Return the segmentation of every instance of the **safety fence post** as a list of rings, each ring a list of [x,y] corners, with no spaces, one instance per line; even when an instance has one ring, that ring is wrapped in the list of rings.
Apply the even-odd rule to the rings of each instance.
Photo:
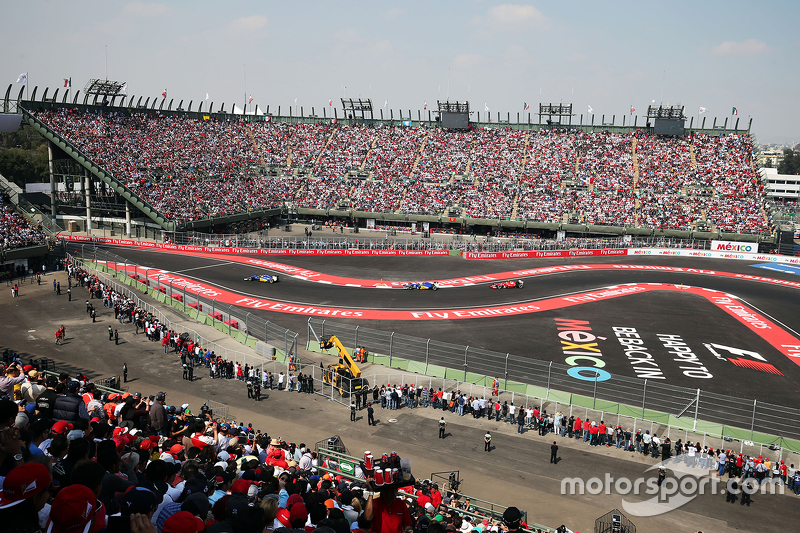
[[[429,348],[430,344],[430,338],[428,338],[426,344],[426,348],[425,369],[425,373],[427,373],[428,369],[429,358],[430,350]]]
[[[504,380],[505,381],[504,388],[505,389],[507,390],[508,367],[508,365],[509,353],[507,353],[505,359]],[[513,402],[513,393],[512,395],[512,404]]]
[[[353,347],[355,351],[356,348],[357,350],[358,344],[358,336],[359,326],[356,326],[354,336],[355,338]]]
[[[393,342],[394,332],[392,332],[390,337],[389,354],[390,359],[389,363],[389,367],[393,366],[392,365],[393,351]]]
[[[248,312],[244,319],[245,323],[245,344],[246,346],[249,335],[249,330],[248,319],[251,313],[249,312]],[[263,368],[263,364],[262,362],[262,366]]]
[[[464,380],[465,382],[467,377],[468,359],[468,353],[469,347],[468,345],[465,349],[464,356]]]
[[[212,319],[212,327],[215,327],[215,306],[216,296],[212,301],[212,315],[211,313]],[[198,292],[198,308],[199,306],[199,290]]]
[[[701,391],[698,387],[695,405],[695,410],[694,417],[693,430],[696,430],[700,398]]]
[[[754,426],[756,411],[757,404],[757,400],[754,399],[753,404],[753,409],[751,421],[751,436],[750,440],[752,440],[754,431]]]
[[[647,379],[645,379],[643,385],[642,407],[642,420],[644,420],[645,414],[645,407],[646,395]]]
[[[321,325],[321,334],[320,338],[321,340],[324,336],[325,319],[323,319]]]
[[[551,382],[552,366],[553,361],[550,361],[548,368],[548,378],[546,394],[546,399],[549,399],[549,395]]]

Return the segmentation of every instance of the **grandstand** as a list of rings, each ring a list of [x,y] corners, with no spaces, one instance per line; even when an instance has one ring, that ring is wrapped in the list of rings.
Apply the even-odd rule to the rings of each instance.
[[[574,237],[604,234],[762,240],[773,234],[763,182],[757,171],[749,132],[734,128],[688,129],[685,136],[657,136],[649,126],[545,125],[522,121],[474,122],[468,130],[444,129],[434,122],[252,115],[184,111],[150,107],[126,102],[97,105],[46,98],[36,99],[15,102],[25,121],[50,140],[55,159],[75,161],[68,171],[53,173],[56,211],[61,214],[85,212],[88,221],[102,211],[127,219],[149,218],[166,231],[207,228],[224,229],[228,223],[254,218],[279,219],[290,213],[299,218],[333,219],[364,227],[369,219],[430,223],[432,228],[462,232],[512,231],[545,235],[561,230]]]

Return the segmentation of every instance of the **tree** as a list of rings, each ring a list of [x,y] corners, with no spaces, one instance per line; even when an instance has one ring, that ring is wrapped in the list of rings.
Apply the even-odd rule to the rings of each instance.
[[[26,124],[14,132],[0,134],[0,173],[24,189],[25,183],[49,181],[48,157],[46,140],[31,127]]]
[[[781,163],[778,167],[778,174],[796,175],[800,174],[800,153],[796,154],[790,149],[784,149],[784,157]]]

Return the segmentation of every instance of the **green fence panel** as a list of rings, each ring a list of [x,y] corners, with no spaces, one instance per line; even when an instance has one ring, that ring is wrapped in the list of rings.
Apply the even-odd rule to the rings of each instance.
[[[418,362],[414,361],[408,361],[407,371],[416,373],[417,374],[425,374],[425,363]]]
[[[670,415],[665,413],[660,412],[651,410],[645,410],[645,417],[644,417],[647,421],[651,421],[660,424],[669,424]]]
[[[741,432],[737,432],[736,438],[743,440],[751,440],[761,443],[769,445],[770,444],[780,444],[783,439],[779,437],[774,436],[761,433],[753,433],[752,439],[750,437],[750,433],[745,430],[741,430]],[[746,437],[740,437],[741,433],[746,433]]]
[[[548,394],[546,394],[547,401],[568,404],[571,400],[571,394],[561,391],[557,391],[551,389]]]
[[[537,398],[543,398],[546,396],[547,392],[546,388],[538,386],[532,385],[527,385],[526,389],[524,393],[530,396]]]
[[[723,433],[724,426],[720,424],[714,423],[698,420],[695,431],[699,433],[704,433],[713,436],[717,437],[721,437]]]
[[[686,430],[693,430],[694,426],[694,419],[690,418],[679,418],[673,415],[669,415],[669,424],[674,427],[679,428]]]
[[[387,356],[374,354],[371,356],[373,360],[372,363],[384,366],[389,366],[389,357]]]
[[[594,409],[602,411],[608,413],[613,414],[617,414],[619,410],[619,404],[614,402],[597,399],[594,403]]]
[[[432,377],[444,379],[446,371],[446,368],[436,365],[428,365],[426,375]]]
[[[467,372],[465,380],[465,377],[463,371],[461,371],[459,380],[466,383],[470,383],[478,386],[482,386],[486,387],[486,376],[479,374]],[[487,385],[490,386],[491,382]]]
[[[445,379],[449,379],[457,381],[464,381],[464,374],[463,370],[447,368],[445,372]]]
[[[510,381],[506,385],[504,390],[509,392],[513,392],[522,394],[526,394],[528,389],[528,385],[522,383]]]
[[[783,449],[791,451],[795,453],[800,453],[800,441],[792,439],[781,439],[781,445]]]
[[[642,413],[641,408],[637,408],[623,404],[619,404],[619,415],[624,416],[632,417],[634,418],[641,417]]]
[[[579,395],[572,395],[571,401],[572,405],[580,407],[589,408],[593,408],[594,402],[593,398],[591,398]]]
[[[408,360],[403,359],[395,357],[392,360],[392,368],[398,369],[406,371],[408,368]]]

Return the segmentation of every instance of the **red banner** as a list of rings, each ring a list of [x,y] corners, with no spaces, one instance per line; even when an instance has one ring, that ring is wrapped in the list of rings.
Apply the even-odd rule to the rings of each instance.
[[[488,252],[464,252],[463,255],[465,259],[502,259],[525,258],[550,258],[573,257],[612,256],[620,256],[627,255],[628,249],[593,249],[591,250],[548,250],[526,251]]]
[[[218,254],[249,255],[308,255],[323,256],[327,255],[350,256],[448,256],[449,250],[373,250],[351,249],[332,250],[326,249],[246,248],[222,247],[192,246],[158,243],[146,241],[138,241],[121,239],[66,235],[62,236],[66,241],[108,244],[160,250],[167,250],[183,252],[197,252]]]

